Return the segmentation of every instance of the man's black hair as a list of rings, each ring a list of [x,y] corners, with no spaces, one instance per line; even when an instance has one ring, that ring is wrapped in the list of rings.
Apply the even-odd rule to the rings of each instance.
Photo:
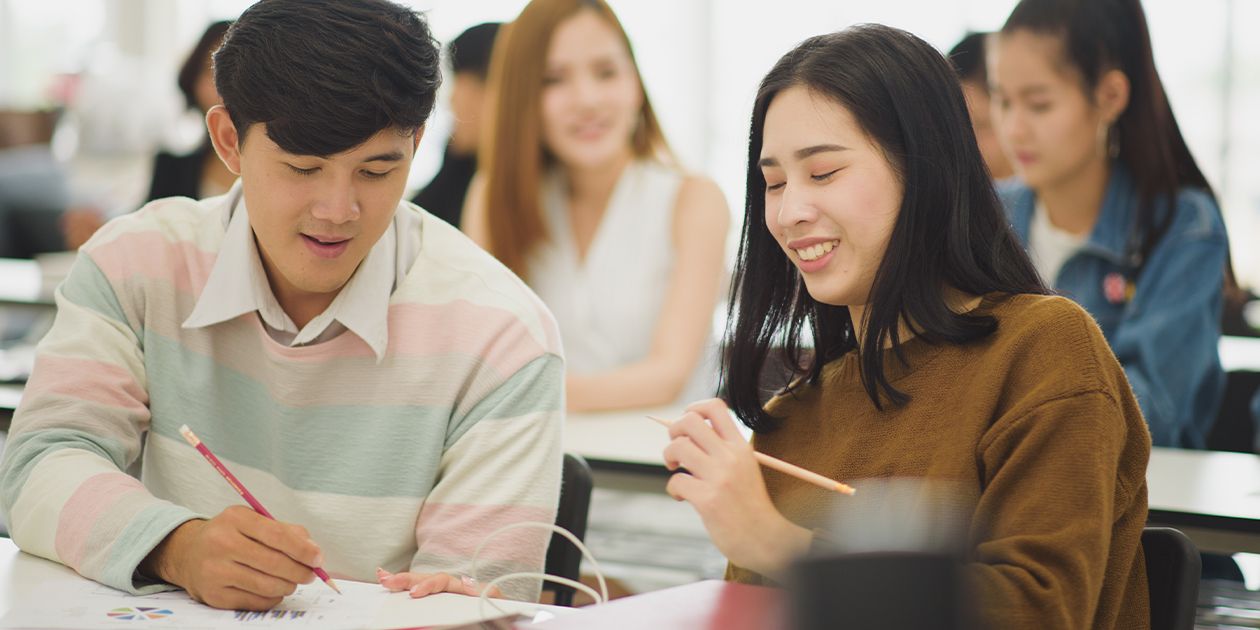
[[[488,74],[492,50],[500,25],[496,22],[477,24],[469,28],[448,43],[447,48],[451,61],[453,73],[461,73],[465,72],[473,74],[484,80]]]
[[[228,31],[223,44],[214,55],[216,87],[243,143],[248,128],[255,123],[265,123],[268,137],[288,153],[325,157],[357,147],[382,130],[395,129],[404,134],[415,133],[430,115],[441,79],[439,48],[423,18],[410,9],[386,0],[262,0],[246,10]]]

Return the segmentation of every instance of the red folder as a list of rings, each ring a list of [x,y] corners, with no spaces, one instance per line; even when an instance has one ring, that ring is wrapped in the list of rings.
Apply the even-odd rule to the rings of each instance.
[[[582,608],[580,612],[561,616],[546,622],[528,626],[542,630],[588,630],[594,628],[609,630],[645,629],[658,630],[783,630],[787,627],[781,592],[777,589],[713,580],[709,580],[619,599],[601,605]]]

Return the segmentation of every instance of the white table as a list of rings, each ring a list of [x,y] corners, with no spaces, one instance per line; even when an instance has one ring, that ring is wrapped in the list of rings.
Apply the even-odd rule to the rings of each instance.
[[[51,582],[65,584],[65,579],[88,581],[64,566],[21,552],[10,539],[0,539],[0,618],[13,609],[35,600],[34,595]],[[487,618],[479,611],[477,597],[447,594],[414,600],[400,593],[388,597],[381,613],[371,627],[397,628],[465,623]],[[494,600],[506,609],[533,616],[536,610],[544,612],[535,619],[540,621],[571,613],[575,609],[503,600]],[[146,627],[174,627],[169,624],[130,623],[122,625]],[[485,611],[492,617],[500,615],[488,606]]]
[[[1222,336],[1219,342],[1219,354],[1223,369],[1227,372],[1243,371],[1260,372],[1260,338],[1250,337]]]
[[[41,257],[40,261],[0,258],[0,304],[21,305],[53,305],[53,290],[65,276],[73,262],[73,253],[60,253]]]
[[[1154,448],[1147,473],[1150,513],[1149,522],[1180,528],[1204,550],[1260,553],[1260,456],[1241,453]],[[635,475],[645,479],[638,487],[663,487],[666,474],[661,454],[669,439],[664,428],[643,418],[648,413],[669,419],[681,415],[681,409],[658,409],[654,410],[591,414],[571,414],[565,428],[565,450],[584,456],[596,471],[612,471],[620,476]]]
[[[16,409],[21,399],[24,386],[19,384],[0,384],[0,415],[6,412],[12,412]]]
[[[1157,447],[1153,449],[1147,475],[1150,511],[1149,522],[1176,527],[1190,536],[1200,548],[1216,551],[1260,553],[1260,456],[1243,453],[1186,450]]]

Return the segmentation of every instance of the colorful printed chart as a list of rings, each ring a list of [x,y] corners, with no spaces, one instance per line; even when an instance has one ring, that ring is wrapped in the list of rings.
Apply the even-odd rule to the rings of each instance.
[[[119,607],[108,612],[107,616],[111,618],[123,621],[144,621],[164,619],[174,614],[171,610],[165,608],[147,607]]]

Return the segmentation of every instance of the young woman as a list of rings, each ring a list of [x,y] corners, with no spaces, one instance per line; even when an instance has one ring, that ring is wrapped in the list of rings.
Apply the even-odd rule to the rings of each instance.
[[[807,40],[780,60],[763,80],[754,105],[750,135],[746,215],[737,263],[724,375],[733,412],[756,432],[751,445],[743,440],[722,400],[698,403],[673,424],[664,457],[669,468],[685,467],[667,483],[670,495],[693,504],[717,546],[731,561],[728,578],[753,584],[771,581],[818,536],[841,541],[870,533],[830,530],[828,515],[851,499],[758,466],[753,448],[857,487],[858,497],[888,476],[951,481],[967,525],[968,577],[979,592],[982,617],[994,628],[1146,628],[1147,586],[1139,538],[1147,515],[1145,476],[1150,437],[1123,372],[1091,317],[1074,302],[1047,293],[1007,222],[968,123],[964,98],[950,64],[929,45],[908,33],[883,26],[864,26]],[[784,391],[762,408],[757,384],[771,346],[781,340],[802,365]],[[814,352],[807,359],[800,353],[807,324]]]
[[[601,0],[533,0],[498,38],[491,65],[490,82],[494,110],[480,157],[480,171],[471,188],[463,226],[466,232],[530,284],[557,317],[566,355],[568,408],[574,411],[656,406],[713,391],[712,378],[704,379],[702,364],[722,279],[729,211],[716,184],[706,178],[686,174],[675,165],[642,85],[627,36],[609,7]]]
[[[1212,191],[1185,144],[1155,68],[1147,25],[1139,0],[1024,0],[1016,7],[995,41],[990,74],[999,136],[1021,179],[1000,191],[1016,231],[1027,246],[1043,280],[1082,305],[1095,318],[1123,367],[1138,399],[1156,445],[1202,448],[1220,405],[1225,380],[1217,352],[1228,255],[1226,231]]]

